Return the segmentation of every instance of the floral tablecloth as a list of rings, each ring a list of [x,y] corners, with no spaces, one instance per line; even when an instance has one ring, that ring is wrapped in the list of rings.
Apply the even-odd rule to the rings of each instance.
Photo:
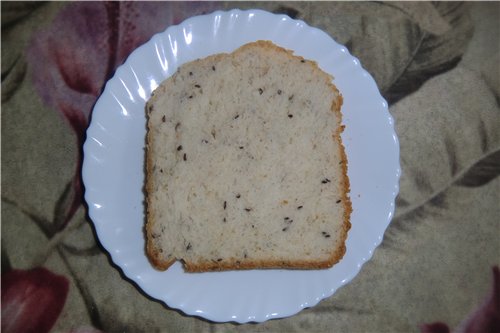
[[[110,2],[1,2],[2,133],[1,139],[2,193],[1,249],[2,277],[2,332],[234,332],[447,332],[451,331],[500,332],[500,178],[500,3],[414,2],[254,2]],[[107,80],[130,53],[154,34],[193,15],[229,8],[260,8],[302,20],[325,31],[354,54],[374,77],[394,116],[401,147],[402,176],[395,215],[381,245],[353,281],[316,306],[291,317],[255,324],[214,323],[184,314],[150,298],[126,279],[100,246],[82,198],[83,188],[81,177],[82,146],[93,105]]]

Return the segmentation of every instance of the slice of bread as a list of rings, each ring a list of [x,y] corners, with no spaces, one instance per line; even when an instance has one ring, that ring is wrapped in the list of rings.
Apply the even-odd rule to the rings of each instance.
[[[320,70],[315,62],[306,60],[268,41],[257,41],[243,46],[229,54],[219,54],[184,64],[155,90],[146,107],[148,121],[146,170],[147,174],[146,191],[147,195],[146,252],[153,265],[160,270],[166,269],[177,260],[181,260],[187,272],[264,268],[317,269],[330,267],[341,259],[345,252],[345,242],[350,225],[351,203],[348,194],[347,162],[340,136],[343,129],[340,110],[342,97],[332,82],[332,77]]]

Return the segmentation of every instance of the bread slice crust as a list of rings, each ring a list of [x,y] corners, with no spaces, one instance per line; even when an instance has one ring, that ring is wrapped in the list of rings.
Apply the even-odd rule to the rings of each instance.
[[[155,104],[159,95],[165,94],[166,86],[164,81],[153,93],[151,98],[146,105],[146,113],[148,117],[148,128],[146,150],[146,182],[145,187],[147,211],[147,220],[145,229],[146,239],[146,254],[153,266],[159,270],[166,270],[174,263],[179,260],[183,263],[186,272],[198,272],[255,269],[324,269],[329,268],[340,261],[346,252],[345,242],[350,228],[350,217],[352,210],[352,205],[349,197],[350,187],[349,179],[347,175],[348,163],[341,137],[344,127],[341,123],[342,116],[341,112],[342,96],[332,82],[333,77],[322,71],[314,61],[307,60],[302,57],[294,55],[292,51],[280,47],[268,41],[258,41],[244,45],[230,54],[218,54],[190,62],[202,65],[216,63],[225,57],[232,56],[245,52],[250,49],[261,49],[266,52],[273,52],[279,56],[287,58],[292,57],[310,65],[317,76],[323,79],[336,97],[331,106],[331,111],[337,118],[338,125],[335,131],[331,136],[333,141],[337,143],[338,153],[340,157],[339,164],[341,168],[341,177],[337,181],[341,189],[340,199],[336,202],[341,204],[343,209],[341,228],[340,226],[338,246],[332,248],[328,258],[317,260],[299,258],[295,259],[278,259],[270,257],[262,259],[252,258],[244,259],[239,256],[230,256],[220,259],[208,258],[202,258],[196,261],[191,261],[174,254],[166,255],[164,250],[156,239],[157,235],[154,230],[154,225],[161,222],[156,219],[155,211],[151,199],[151,195],[155,190],[155,180],[152,176],[155,164],[154,156],[151,151],[155,138],[151,130],[150,115],[155,111]],[[173,80],[179,71],[166,81]]]

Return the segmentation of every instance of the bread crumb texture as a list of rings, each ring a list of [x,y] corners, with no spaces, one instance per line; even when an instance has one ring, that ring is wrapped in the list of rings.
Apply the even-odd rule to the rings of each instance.
[[[155,90],[146,107],[148,122],[146,170],[147,215],[146,232],[148,257],[157,269],[164,270],[177,260],[181,260],[187,272],[264,268],[317,269],[330,267],[341,259],[345,251],[345,242],[350,225],[351,203],[348,194],[347,162],[340,135],[343,129],[340,110],[342,97],[332,82],[332,77],[321,70],[315,62],[304,59],[268,41],[258,41],[243,46],[229,54],[219,54],[184,64]]]

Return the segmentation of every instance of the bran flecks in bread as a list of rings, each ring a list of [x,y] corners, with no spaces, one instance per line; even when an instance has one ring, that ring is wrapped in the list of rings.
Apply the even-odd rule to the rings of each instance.
[[[332,77],[321,70],[315,62],[304,59],[268,41],[257,41],[243,46],[229,54],[219,54],[184,64],[155,90],[146,106],[148,121],[146,164],[147,175],[146,188],[147,199],[146,252],[153,265],[160,270],[166,269],[177,260],[181,260],[187,272],[266,268],[317,269],[330,267],[341,259],[345,252],[345,242],[350,225],[351,206],[347,173],[347,161],[340,135],[343,129],[340,112],[342,97],[332,82]]]

